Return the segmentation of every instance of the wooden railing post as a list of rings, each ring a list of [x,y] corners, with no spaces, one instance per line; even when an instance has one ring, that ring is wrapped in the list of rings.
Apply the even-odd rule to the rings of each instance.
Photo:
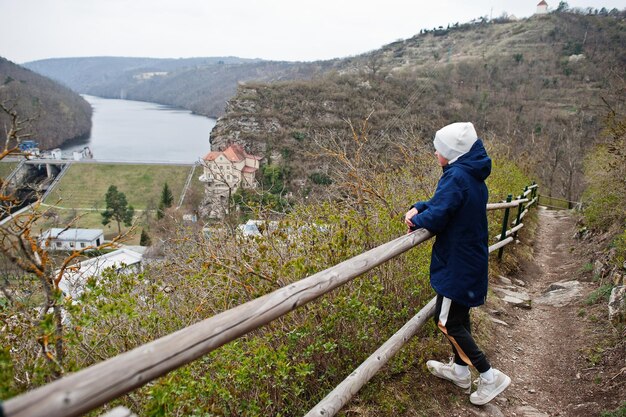
[[[502,231],[500,240],[504,240],[506,238],[506,234],[509,217],[510,208],[507,207],[505,210],[504,215],[502,227]],[[498,259],[501,260],[502,258],[504,247],[501,247],[498,252]],[[508,203],[512,201],[512,193],[507,196],[506,202]]]
[[[519,225],[521,221],[521,217],[522,213],[524,210],[524,205],[521,201],[518,207],[518,211],[515,223],[515,226]],[[522,194],[519,198],[522,199],[526,193],[527,189],[528,191],[528,186],[526,186]],[[517,232],[513,232],[513,237],[516,238],[517,236]]]

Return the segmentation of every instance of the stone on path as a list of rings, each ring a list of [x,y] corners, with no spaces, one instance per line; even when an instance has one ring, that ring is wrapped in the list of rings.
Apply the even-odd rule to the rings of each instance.
[[[482,417],[505,417],[503,413],[499,407],[491,403],[486,404],[478,407],[474,407],[470,409],[464,409],[463,417],[471,416]]]
[[[502,299],[504,301],[513,305],[517,307],[526,308],[531,308],[531,301],[530,297],[527,293],[523,292],[514,291],[509,289],[496,286],[491,287]]]
[[[501,320],[493,317],[489,316],[490,320],[494,323],[498,324],[509,327],[509,324],[504,321]]]
[[[608,306],[609,312],[609,318],[610,322],[615,324],[626,321],[626,286],[622,285],[623,286],[614,287],[611,292]]]
[[[604,266],[603,263],[599,260],[595,260],[593,268],[593,272],[592,272],[594,277],[601,277],[602,275],[603,270]]]
[[[515,297],[507,295],[506,295],[501,299],[504,301],[516,307],[527,309],[531,309],[530,300],[525,300]]]
[[[535,408],[530,406],[520,406],[515,409],[515,412],[517,416],[524,417],[549,417],[549,415],[545,413],[541,412]]]
[[[499,407],[493,404],[488,403],[481,407],[485,417],[504,417],[504,415]]]
[[[513,280],[516,286],[517,285],[522,287],[525,287],[526,285],[527,284],[523,281],[519,279],[515,279]]]
[[[500,275],[497,277],[500,282],[501,283],[507,285],[512,285],[512,281],[508,278],[501,275]]]
[[[598,407],[598,403],[594,402],[586,402],[588,403],[583,403],[575,405],[571,405],[566,408],[569,409],[573,410],[576,414],[577,415],[594,415],[593,410],[596,410]]]
[[[548,305],[558,307],[562,307],[567,305],[574,300],[581,296],[581,286],[579,281],[560,281],[551,284],[543,295],[533,300],[535,304]]]

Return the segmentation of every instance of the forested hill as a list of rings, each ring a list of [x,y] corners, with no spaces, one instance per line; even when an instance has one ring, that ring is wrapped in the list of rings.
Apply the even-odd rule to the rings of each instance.
[[[0,102],[5,108],[17,111],[20,120],[32,119],[24,127],[21,133],[31,135],[26,139],[35,139],[43,150],[57,147],[64,141],[88,135],[91,129],[91,106],[78,94],[50,79],[40,75],[0,57]],[[9,128],[9,118],[5,111],[0,111],[0,125]],[[0,138],[3,144],[6,137],[6,131],[3,127],[0,131]]]
[[[101,88],[105,85],[119,79],[125,79],[125,75],[136,75],[160,72],[169,72],[183,69],[196,68],[204,66],[227,64],[238,64],[259,61],[242,59],[234,57],[220,57],[177,59],[141,58],[131,57],[82,57],[80,58],[56,58],[46,59],[25,63],[24,66],[36,72],[58,81],[76,91],[80,93],[93,94],[92,88]]]
[[[90,58],[66,58],[42,60],[26,63],[26,67],[60,82],[77,92],[111,98],[122,98],[154,102],[186,108],[196,113],[212,117],[217,117],[223,114],[225,103],[235,94],[238,82],[250,80],[269,81],[308,78],[319,71],[323,71],[332,66],[332,62],[311,64],[290,62],[277,62],[227,57],[172,59],[110,57],[92,57]]]
[[[544,192],[574,200],[579,198],[583,186],[582,171],[585,153],[602,138],[600,133],[607,113],[624,106],[624,75],[626,71],[626,30],[623,11],[590,15],[573,12],[562,12],[520,20],[500,19],[469,24],[454,24],[398,41],[372,52],[335,63],[339,70],[313,80],[276,83],[248,83],[240,87],[237,96],[229,101],[226,115],[219,120],[211,135],[213,148],[217,149],[231,142],[244,143],[251,151],[266,154],[273,163],[282,166],[290,189],[316,187],[332,168],[332,152],[325,154],[319,144],[348,144],[353,141],[346,119],[359,129],[360,122],[369,115],[367,150],[383,162],[397,153],[396,145],[420,142],[431,152],[434,132],[443,125],[457,121],[473,121],[480,136],[490,144],[496,144],[541,181]]]

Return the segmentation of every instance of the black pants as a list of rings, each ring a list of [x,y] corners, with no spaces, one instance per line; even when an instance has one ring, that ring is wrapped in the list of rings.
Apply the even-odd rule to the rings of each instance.
[[[472,365],[481,373],[486,372],[491,366],[485,355],[476,344],[471,334],[470,313],[469,315],[470,308],[461,304],[456,303],[450,299],[442,296],[438,294],[437,296],[434,320],[439,329],[446,335],[453,349],[455,363],[461,365]]]

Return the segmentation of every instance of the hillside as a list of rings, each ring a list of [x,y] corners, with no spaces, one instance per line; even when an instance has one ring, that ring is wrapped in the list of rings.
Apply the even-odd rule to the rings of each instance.
[[[454,120],[472,120],[483,138],[508,150],[540,181],[547,193],[572,200],[579,199],[583,188],[582,171],[584,155],[599,138],[598,133],[610,106],[620,106],[621,77],[626,67],[623,12],[613,11],[592,15],[564,12],[520,20],[498,19],[440,27],[355,57],[309,63],[274,62],[226,57],[181,59],[124,58],[108,57],[55,59],[27,63],[28,67],[61,81],[76,91],[106,97],[122,97],[177,106],[211,117],[222,116],[212,134],[213,147],[220,148],[233,141],[244,143],[251,151],[265,154],[289,173],[290,190],[296,192],[318,187],[310,181],[309,175],[327,175],[332,168],[318,146],[336,135],[350,135],[346,119],[356,124],[368,116],[369,153],[375,152],[417,139],[428,152],[430,139],[437,128]]]
[[[45,149],[55,148],[65,141],[88,135],[91,129],[91,106],[79,95],[51,80],[0,57],[0,102],[8,108],[15,108],[21,120],[33,119],[21,133],[32,135],[28,138],[38,141],[40,148]],[[5,112],[0,112],[0,125],[8,126],[9,119]],[[4,142],[6,135],[4,127],[0,132],[0,139]]]
[[[209,117],[217,117],[223,114],[225,102],[235,94],[238,82],[252,80],[267,82],[286,79],[310,78],[317,72],[327,70],[333,61],[315,64],[253,60],[230,57],[221,57],[178,59],[132,58],[114,57],[93,57],[91,58],[70,58],[42,60],[26,63],[26,67],[60,82],[77,92],[109,98],[122,98],[160,103],[184,108]]]
[[[579,198],[583,187],[582,168],[585,153],[598,139],[602,123],[611,106],[623,106],[622,83],[619,78],[626,68],[624,16],[622,12],[611,16],[558,13],[516,21],[503,19],[475,24],[453,25],[390,44],[376,51],[337,62],[334,71],[310,81],[298,81],[269,84],[249,83],[241,86],[212,133],[212,147],[217,150],[230,142],[241,142],[254,152],[263,152],[274,162],[282,164],[291,175],[291,190],[314,186],[308,177],[312,171],[332,172],[331,160],[321,150],[320,143],[349,143],[351,136],[346,119],[357,125],[368,116],[368,151],[383,159],[389,157],[396,145],[416,140],[424,144],[424,151],[431,152],[431,139],[436,129],[452,121],[471,120],[487,143],[503,148],[542,182],[545,192],[573,200]]]

